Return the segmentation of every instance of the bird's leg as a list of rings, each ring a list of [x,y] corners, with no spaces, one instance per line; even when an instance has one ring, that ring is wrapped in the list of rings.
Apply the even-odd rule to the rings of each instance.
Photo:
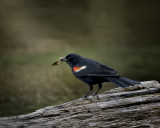
[[[93,96],[97,95],[98,91],[102,88],[102,84],[100,84],[102,83],[98,84],[98,88],[99,87],[97,91],[93,94]]]
[[[83,97],[83,98],[87,98],[87,95],[93,90],[93,86],[91,85],[89,85],[89,89],[90,89]]]

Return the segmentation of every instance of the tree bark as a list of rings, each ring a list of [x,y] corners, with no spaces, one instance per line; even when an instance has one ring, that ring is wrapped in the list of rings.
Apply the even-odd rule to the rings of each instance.
[[[141,82],[140,86],[136,85],[128,88],[119,88],[113,89],[102,94],[99,94],[99,98],[91,96],[87,99],[80,99],[62,104],[61,105],[51,106],[44,108],[38,110],[32,113],[18,116],[6,117],[0,118],[0,128],[50,128],[73,127],[94,127],[117,128],[121,127],[122,128],[130,128],[128,127],[137,128],[149,128],[147,127],[156,128],[160,128],[160,84],[155,81],[147,81],[145,82]]]

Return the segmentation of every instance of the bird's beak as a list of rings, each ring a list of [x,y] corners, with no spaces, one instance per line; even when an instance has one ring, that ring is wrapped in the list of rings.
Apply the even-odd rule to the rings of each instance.
[[[64,57],[60,57],[58,61],[57,61],[52,64],[53,66],[57,65],[62,61],[68,62],[66,61],[68,60]]]
[[[58,61],[65,61],[66,63],[67,59],[64,57],[60,57]]]

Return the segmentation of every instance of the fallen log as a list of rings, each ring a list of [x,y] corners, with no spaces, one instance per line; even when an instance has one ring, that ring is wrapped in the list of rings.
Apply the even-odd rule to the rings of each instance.
[[[91,96],[87,99],[80,99],[62,104],[61,105],[51,106],[44,108],[38,110],[32,113],[23,115],[7,117],[0,118],[0,128],[45,128],[78,127],[94,127],[117,128],[130,128],[128,127],[137,128],[145,128],[149,127],[154,128],[159,128],[160,126],[160,84],[156,81],[148,81],[144,82],[141,82],[141,86],[137,85],[126,88],[118,88],[107,91],[102,94],[99,94],[99,98]]]

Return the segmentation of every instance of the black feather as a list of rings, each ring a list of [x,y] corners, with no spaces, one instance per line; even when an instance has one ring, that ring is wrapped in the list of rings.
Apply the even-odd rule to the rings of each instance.
[[[67,61],[66,61],[69,65],[70,66],[72,71],[75,76],[76,77],[80,80],[89,85],[90,89],[85,95],[84,97],[87,97],[88,93],[93,89],[93,85],[98,84],[99,89],[94,93],[95,96],[100,89],[101,89],[103,81],[104,82],[111,82],[118,86],[122,87],[126,87],[131,86],[136,84],[140,84],[140,82],[136,81],[123,77],[121,77],[117,71],[108,66],[98,62],[94,60],[89,59],[79,56],[81,55],[74,54],[70,54],[65,57]],[[85,66],[85,69],[83,69],[78,71],[74,71],[73,67],[83,67],[81,66]]]

